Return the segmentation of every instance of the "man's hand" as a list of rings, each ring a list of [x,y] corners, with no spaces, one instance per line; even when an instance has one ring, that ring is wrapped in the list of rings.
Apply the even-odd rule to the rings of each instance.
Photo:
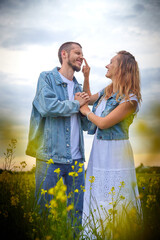
[[[81,107],[90,101],[90,98],[88,94],[84,92],[80,93],[82,92],[79,92],[75,94],[75,98],[74,99],[79,101],[80,105],[80,107]]]

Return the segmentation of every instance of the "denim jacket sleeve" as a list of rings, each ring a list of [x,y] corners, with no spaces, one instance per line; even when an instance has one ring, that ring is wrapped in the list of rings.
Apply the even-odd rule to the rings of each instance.
[[[81,120],[82,128],[84,131],[88,131],[88,127],[89,121],[87,118],[87,117],[81,115]]]
[[[68,117],[75,113],[78,113],[79,111],[80,105],[78,101],[76,100],[72,101],[68,100],[60,100],[57,95],[57,93],[54,88],[56,88],[56,86],[54,84],[52,87],[47,78],[46,74],[41,73],[39,78],[38,81],[37,92],[35,97],[33,101],[33,104],[42,117]],[[63,93],[62,88],[59,94],[64,96],[64,91]]]

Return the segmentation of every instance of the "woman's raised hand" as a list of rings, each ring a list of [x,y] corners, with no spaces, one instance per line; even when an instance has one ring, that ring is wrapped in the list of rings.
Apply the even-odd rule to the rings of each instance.
[[[85,64],[82,69],[82,71],[84,75],[85,78],[88,78],[89,77],[90,69],[90,68],[85,58],[83,58],[83,59],[85,63]]]

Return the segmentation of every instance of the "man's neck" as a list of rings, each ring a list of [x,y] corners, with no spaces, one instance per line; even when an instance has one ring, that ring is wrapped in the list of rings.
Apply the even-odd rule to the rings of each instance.
[[[73,69],[64,67],[62,66],[59,71],[64,77],[71,81],[73,80],[74,73]]]

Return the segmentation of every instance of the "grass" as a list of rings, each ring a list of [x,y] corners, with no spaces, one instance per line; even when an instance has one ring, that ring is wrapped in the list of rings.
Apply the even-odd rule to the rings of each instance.
[[[56,186],[47,192],[52,196],[52,200],[46,204],[46,208],[50,210],[48,215],[44,212],[39,215],[39,207],[36,202],[35,195],[35,168],[28,172],[21,171],[26,167],[25,161],[21,162],[20,167],[18,172],[11,170],[15,146],[11,144],[5,155],[5,168],[9,168],[0,172],[0,215],[1,239],[9,239],[11,238],[19,240],[65,240],[80,239],[80,235],[76,233],[76,219],[73,219],[73,224],[70,222],[74,215],[74,208],[73,201],[67,208],[66,185],[65,187],[61,178]],[[122,195],[118,194],[121,199],[114,200],[114,188],[110,189],[113,196],[111,208],[107,211],[102,207],[91,213],[92,222],[94,222],[94,226],[91,226],[87,221],[86,223],[97,240],[136,240],[143,240],[160,239],[160,174],[155,172],[145,172],[143,173],[137,173],[137,179],[139,191],[139,196],[143,213],[143,219],[139,218],[135,209],[132,208],[128,210],[126,205],[119,214],[117,211],[116,206],[119,201],[124,199]],[[89,240],[93,239],[92,237],[83,233],[84,228],[80,227],[81,240]],[[74,179],[78,174],[78,170],[76,173],[73,166],[73,172],[70,173]],[[41,193],[45,199],[46,189],[41,189]],[[94,182],[94,177],[90,176],[90,183]],[[101,226],[101,230],[97,232],[97,224]],[[98,222],[95,217],[97,213],[99,217]],[[101,217],[102,211],[106,219]],[[57,169],[55,173],[59,174],[59,169]],[[70,193],[70,198],[73,193],[76,189]],[[53,163],[49,159],[48,164]],[[122,181],[121,187],[125,187]],[[84,191],[83,187],[80,191]],[[80,165],[79,172],[81,169]]]
[[[19,239],[59,239],[74,239],[72,227],[67,223],[67,215],[69,210],[72,210],[72,205],[68,210],[66,206],[66,198],[63,198],[65,194],[65,189],[61,180],[58,184],[56,189],[49,190],[51,195],[56,191],[56,197],[59,193],[59,199],[50,203],[51,213],[47,219],[45,215],[39,215],[34,196],[35,188],[35,181],[34,172],[13,172],[3,171],[0,175],[0,217],[1,235],[2,239],[12,236],[12,238]],[[122,223],[123,216],[119,216],[119,220],[115,230],[114,239],[137,239],[157,239],[160,235],[160,174],[138,173],[137,177],[140,195],[143,213],[143,222],[141,226],[132,221],[127,223],[125,227]],[[97,239],[105,239],[104,231],[101,235],[97,235]],[[130,211],[129,216],[132,220],[134,213]],[[106,225],[108,229],[112,227],[111,222]]]

